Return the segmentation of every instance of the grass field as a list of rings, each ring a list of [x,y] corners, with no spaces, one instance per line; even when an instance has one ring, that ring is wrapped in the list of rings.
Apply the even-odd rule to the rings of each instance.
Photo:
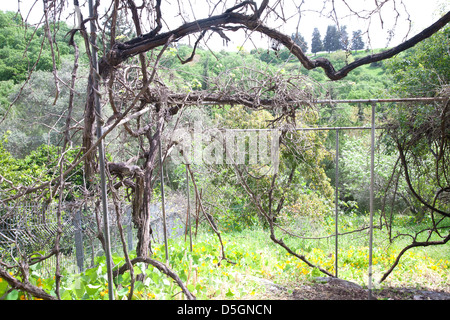
[[[221,260],[221,246],[216,235],[203,230],[193,240],[193,249],[191,253],[189,242],[183,239],[169,239],[169,265],[198,299],[260,299],[265,297],[266,288],[259,280],[264,279],[291,289],[325,275],[316,268],[311,268],[281,247],[270,240],[269,233],[260,227],[237,232],[222,233],[226,256],[229,261]],[[373,288],[394,287],[422,288],[450,292],[450,245],[414,249],[406,253],[393,273],[381,285],[378,281],[382,275],[392,264],[400,250],[407,244],[406,240],[391,244],[386,241],[385,230],[374,229],[373,259],[374,281]],[[368,232],[353,233],[339,237],[338,266],[339,278],[357,283],[363,287],[367,287],[368,271]],[[96,267],[87,270],[80,275],[64,269],[61,287],[61,299],[87,299],[91,300],[108,299],[106,271],[104,257],[98,257]],[[139,262],[134,268],[134,274],[145,273],[147,276],[143,282],[135,282],[133,299],[183,299],[180,288],[169,278],[152,266],[147,269]],[[318,239],[304,239],[289,237],[277,232],[277,237],[283,237],[283,241],[298,253],[304,255],[309,261],[335,274],[335,242],[333,237]],[[54,278],[43,278],[39,265],[31,268],[30,282],[49,292],[54,292]],[[341,234],[367,222],[367,216],[344,216],[339,220]],[[130,289],[130,273],[127,271],[118,278],[116,285],[116,299],[126,299]],[[334,229],[334,217],[329,217],[320,222],[316,222],[316,232],[313,236],[332,234]],[[419,227],[411,217],[396,217],[397,231],[404,232]],[[165,249],[163,245],[153,245],[154,259],[165,261]],[[8,298],[24,299],[32,298],[14,290]],[[124,258],[114,254],[115,266],[124,264]],[[0,293],[6,290],[6,284],[3,280],[0,284]]]

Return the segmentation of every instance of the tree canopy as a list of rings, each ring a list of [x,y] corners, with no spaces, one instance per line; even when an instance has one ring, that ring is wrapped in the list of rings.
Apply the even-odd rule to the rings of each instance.
[[[320,33],[321,32],[317,29],[319,28],[314,28],[313,35],[312,33],[311,50],[314,53],[316,53],[324,50],[322,41]]]

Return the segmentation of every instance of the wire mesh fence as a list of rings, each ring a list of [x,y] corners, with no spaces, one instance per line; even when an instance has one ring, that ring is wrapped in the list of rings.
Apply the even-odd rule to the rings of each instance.
[[[64,203],[60,210],[60,221],[58,221],[58,204],[46,205],[39,203],[24,203],[11,206],[0,206],[0,255],[3,262],[12,261],[26,255],[45,256],[50,254],[55,247],[58,230],[60,234],[59,246],[61,254],[60,266],[64,268],[71,268],[75,271],[81,271],[94,265],[96,257],[104,255],[104,250],[98,237],[99,231],[98,226],[102,226],[102,216],[96,212],[95,204],[76,205],[72,203]],[[132,220],[131,206],[125,205],[118,216],[111,205],[109,219],[110,225],[111,253],[123,254],[123,247],[120,234],[117,227],[119,215],[128,251],[134,250],[137,242],[137,232]],[[185,220],[186,212],[186,207],[182,200],[174,201],[169,200],[165,206],[166,216],[167,236],[172,238],[182,236],[186,230]],[[152,220],[151,221],[153,241],[158,244],[163,241],[163,228],[162,207],[161,203],[154,203],[151,207]],[[40,264],[48,275],[54,273],[57,258],[53,255]]]

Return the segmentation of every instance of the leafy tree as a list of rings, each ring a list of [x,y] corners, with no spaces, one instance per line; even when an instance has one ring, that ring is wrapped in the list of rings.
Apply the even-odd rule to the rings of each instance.
[[[448,53],[448,49],[450,45],[450,27],[447,27],[430,38],[389,61],[386,65],[389,72],[392,76],[395,84],[392,88],[393,92],[402,96],[406,95],[418,97],[435,96],[450,82],[450,57]]]
[[[341,199],[356,201],[361,212],[369,212],[369,190],[367,187],[370,183],[370,133],[363,133],[358,136],[346,136],[341,146],[341,157],[339,162],[339,166]],[[374,193],[377,207],[380,207],[380,200],[384,195],[384,190],[386,185],[390,178],[390,173],[395,164],[396,160],[395,154],[386,155],[381,152],[376,152],[375,157],[375,161],[376,165],[374,169],[375,179],[376,183]],[[405,185],[403,183],[401,186],[402,192]]]
[[[448,26],[426,40],[395,58],[387,64],[387,71],[393,76],[394,84],[391,88],[392,94],[405,97],[428,96],[444,95],[448,100],[427,104],[395,104],[389,109],[384,142],[389,151],[398,155],[397,165],[392,169],[391,187],[394,191],[392,197],[401,198],[418,221],[422,221],[419,230],[412,234],[405,235],[412,240],[399,254],[396,263],[409,248],[446,244],[450,239],[447,228],[450,215],[450,204],[448,196],[450,188],[450,134],[449,94],[448,89],[450,77],[450,62],[448,53],[450,29]],[[393,213],[386,209],[384,213],[388,227]],[[402,190],[396,186],[393,181],[399,181],[407,185]],[[381,280],[386,278],[392,270],[392,268],[385,273]],[[418,237],[426,232],[427,237]],[[435,240],[431,242],[433,236]]]
[[[325,51],[331,52],[343,49],[343,50],[347,50],[350,44],[349,42],[347,28],[346,26],[342,26],[339,30],[336,26],[330,25],[327,28],[326,34],[323,40],[323,47]]]
[[[314,28],[313,34],[312,35],[311,48],[311,52],[315,54],[318,52],[323,51],[324,49],[323,44],[321,39],[320,30],[319,32],[318,28]]]
[[[4,12],[0,11],[0,81],[13,80],[16,84],[27,79],[29,71],[33,69],[37,70],[50,71],[53,69],[53,62],[47,39],[46,39],[43,27],[37,29],[32,26],[24,25],[21,15],[13,12]],[[57,67],[61,66],[62,57],[73,54],[73,49],[70,48],[67,42],[64,38],[70,29],[63,21],[50,25],[51,33],[54,38],[56,54],[55,53]]]
[[[283,181],[290,179],[292,184],[288,191],[279,186],[274,191],[275,200],[285,196],[287,209],[283,215],[283,219],[291,219],[293,215],[310,215],[316,218],[320,218],[324,211],[310,212],[306,208],[310,205],[324,208],[328,208],[332,194],[332,190],[324,170],[324,160],[328,158],[330,154],[324,149],[325,134],[317,132],[297,132],[288,134],[282,137],[282,144],[280,152],[280,164],[278,176]],[[221,199],[221,204],[239,210],[225,214],[230,219],[241,222],[241,228],[255,222],[258,211],[253,202],[247,195],[244,187],[239,182],[238,169],[231,166],[224,166],[219,170],[211,170],[211,172],[219,172],[219,175],[210,175],[210,183],[214,185],[221,185],[224,196],[214,195],[216,199]],[[275,118],[266,110],[247,112],[242,105],[233,107],[225,107],[224,111],[215,112],[215,118],[216,126],[228,128],[245,129],[266,128],[267,123]],[[248,178],[245,183],[254,191],[258,193],[265,202],[264,206],[268,206],[270,202],[267,192],[273,179],[273,174],[268,174],[268,167],[260,164],[246,164],[238,166],[245,167],[247,172],[251,172],[251,176],[260,178],[256,179]],[[317,122],[317,114],[311,110],[297,113],[298,118],[311,124]],[[301,201],[309,197],[311,201],[306,204]]]
[[[332,52],[338,50],[342,47],[340,40],[340,36],[337,27],[332,25],[328,25],[326,33],[323,42],[323,46],[325,51]]]
[[[7,80],[9,81],[0,81],[0,117],[6,116],[5,115],[10,103],[9,98],[10,95],[13,91],[14,86],[14,82],[11,80]]]
[[[1,179],[0,188],[0,196],[5,197],[16,194],[16,189],[12,188],[13,185],[31,186],[37,182],[43,182],[50,181],[53,177],[59,173],[61,147],[43,144],[28,154],[22,159],[13,157],[8,150],[8,138],[11,133],[9,131],[4,134],[0,143],[0,175]],[[66,201],[70,201],[82,194],[81,188],[84,184],[82,166],[80,163],[73,173],[68,178],[68,187],[64,195]],[[67,151],[65,155],[65,163],[71,163],[80,151],[75,148]]]
[[[21,90],[21,94],[12,108],[10,112],[10,116],[4,121],[0,130],[3,134],[8,129],[10,133],[8,147],[11,153],[16,157],[22,158],[38,147],[43,144],[49,144],[58,145],[60,141],[59,133],[65,125],[65,121],[62,120],[62,116],[67,114],[67,110],[69,95],[69,89],[65,86],[60,87],[59,99],[55,100],[54,96],[56,89],[55,81],[52,73],[44,71],[36,71],[31,76],[27,85]],[[78,121],[82,119],[83,115],[83,95],[77,94],[73,96],[75,101],[72,117]],[[66,83],[69,83],[72,75],[71,65],[71,61],[64,61],[58,73],[59,78]],[[86,84],[85,79],[80,79],[76,85],[77,92],[83,92],[84,88]],[[17,92],[22,86],[18,85],[10,91]],[[79,135],[75,135],[72,139],[76,140]],[[5,90],[10,87],[6,86]],[[2,105],[2,109],[6,107]]]
[[[12,169],[16,167],[14,164],[14,159],[11,154],[7,151],[6,146],[9,133],[5,133],[2,137],[2,139],[0,142],[0,176],[2,177],[2,181],[0,185],[0,190],[5,189],[10,189],[17,181],[17,175],[15,175]],[[2,193],[2,198],[4,195]]]
[[[351,42],[351,49],[356,51],[359,50],[364,49],[365,44],[364,43],[362,39],[362,31],[360,30],[353,32],[353,36]]]
[[[340,45],[339,49],[346,50],[348,50],[349,46],[350,46],[347,29],[347,26],[342,26],[342,28],[338,31],[339,35],[339,39]]]
[[[308,49],[308,44],[305,40],[304,37],[298,32],[291,35],[291,38],[305,53]]]

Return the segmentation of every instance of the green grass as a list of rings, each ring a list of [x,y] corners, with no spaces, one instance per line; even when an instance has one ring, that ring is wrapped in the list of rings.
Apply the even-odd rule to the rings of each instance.
[[[325,275],[317,269],[311,268],[281,247],[270,240],[268,231],[256,228],[238,232],[223,233],[226,255],[235,265],[222,260],[219,265],[220,249],[219,241],[213,234],[202,233],[194,242],[192,254],[184,242],[172,243],[170,263],[173,269],[179,272],[199,299],[250,299],[254,296],[264,296],[265,289],[259,282],[255,281],[255,277],[268,280],[288,287],[309,281],[318,276]],[[449,289],[448,284],[450,269],[450,245],[409,250],[403,257],[394,272],[381,285],[376,282],[391,265],[403,246],[407,244],[405,240],[390,245],[386,239],[385,230],[374,229],[373,265],[375,288],[386,286],[442,288]],[[367,232],[363,232],[339,237],[338,266],[339,277],[359,284],[363,286],[367,286],[369,249]],[[335,243],[333,238],[312,240],[293,238],[277,233],[277,237],[282,237],[285,242],[298,253],[305,255],[308,260],[334,274],[335,261],[334,257]],[[368,220],[368,216],[354,215],[340,218],[340,232],[350,231]],[[316,227],[317,232],[324,235],[333,233],[334,227],[333,217],[328,217]],[[411,218],[399,218],[400,227],[394,231],[404,232],[412,227],[418,228]],[[163,247],[156,247],[156,257],[164,261]]]
[[[266,279],[292,289],[319,276],[325,276],[317,269],[311,268],[281,247],[270,240],[268,232],[256,227],[239,232],[222,233],[227,258],[233,263],[224,260],[220,261],[221,253],[220,243],[215,235],[203,230],[193,241],[193,252],[190,251],[189,243],[182,239],[169,241],[169,265],[198,299],[248,299],[264,297],[266,288],[255,278]],[[450,245],[414,249],[406,253],[393,273],[381,284],[377,283],[381,276],[391,265],[399,252],[407,243],[406,239],[390,245],[386,239],[385,230],[374,229],[373,257],[374,283],[375,288],[386,286],[405,287],[422,287],[450,291],[448,283],[450,278]],[[368,268],[368,237],[367,232],[355,233],[339,237],[338,266],[339,278],[355,282],[363,286],[367,286]],[[105,258],[99,257],[96,266],[78,275],[64,269],[61,287],[62,299],[88,299],[93,300],[108,299]],[[151,266],[146,270],[142,264],[137,264],[134,269],[134,274],[145,273],[147,276],[144,282],[136,282],[133,299],[185,299],[180,289],[173,281]],[[283,237],[284,242],[298,253],[306,256],[308,260],[334,274],[334,261],[335,245],[334,238],[315,240],[294,238],[277,232],[277,237]],[[368,219],[366,215],[341,216],[339,223],[341,233],[360,227]],[[54,279],[41,277],[39,266],[33,266],[31,270],[30,282],[51,293],[54,291]],[[127,299],[130,285],[130,274],[127,272],[120,276],[116,285],[116,299]],[[332,234],[334,230],[334,218],[330,216],[315,224],[315,236]],[[396,222],[399,226],[394,232],[402,232],[419,227],[410,217],[398,217]],[[165,262],[165,249],[163,245],[153,245],[154,254],[152,258]],[[13,291],[8,298],[28,298],[22,293]],[[114,255],[115,265],[122,265],[124,261],[123,257]],[[3,279],[0,283],[0,294],[8,289]]]

